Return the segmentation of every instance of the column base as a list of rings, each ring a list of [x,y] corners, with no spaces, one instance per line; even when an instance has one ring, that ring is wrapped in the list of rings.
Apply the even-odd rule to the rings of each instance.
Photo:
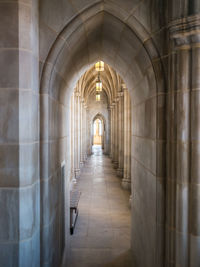
[[[80,163],[80,169],[84,166],[84,162],[82,160]]]
[[[132,203],[132,195],[131,193],[129,200],[129,205],[131,209]]]
[[[70,182],[70,190],[73,190],[77,183],[77,181],[75,177],[73,177]]]
[[[116,170],[118,167],[118,162],[117,161],[113,161],[114,167]]]
[[[75,172],[75,176],[76,180],[78,178],[80,178],[80,169],[75,169],[74,174]]]
[[[131,183],[130,179],[123,179],[122,182],[122,187],[126,190],[132,191],[131,190]]]
[[[119,177],[123,177],[123,169],[122,168],[118,168],[117,171],[117,176]]]

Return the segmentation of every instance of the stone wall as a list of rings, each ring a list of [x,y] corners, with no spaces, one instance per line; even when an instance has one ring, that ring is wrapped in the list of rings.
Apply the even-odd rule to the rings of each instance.
[[[199,0],[175,0],[161,1],[153,0],[81,1],[77,0],[71,1],[44,0],[36,1],[5,1],[0,2],[1,23],[0,32],[3,37],[0,41],[0,64],[1,68],[0,89],[0,160],[1,167],[0,192],[1,213],[0,224],[0,265],[13,266],[55,266],[61,261],[63,226],[63,202],[60,192],[62,191],[61,164],[65,161],[66,170],[65,187],[69,188],[70,170],[69,120],[70,98],[77,81],[86,70],[100,58],[112,66],[123,78],[131,95],[132,111],[132,219],[132,249],[137,266],[147,267],[152,266],[176,266],[199,267],[199,162],[199,72],[199,17],[200,7]],[[69,204],[68,188],[65,194],[66,210]],[[66,247],[68,244],[68,235],[66,231]]]
[[[1,68],[0,89],[0,178],[0,252],[1,250],[0,263],[1,266],[38,266],[40,259],[40,200],[39,167],[39,84],[38,75],[39,71],[38,56],[38,23],[39,19],[38,8],[38,1],[18,2],[20,1],[0,1],[1,24],[0,31],[1,36],[0,47],[0,64]]]

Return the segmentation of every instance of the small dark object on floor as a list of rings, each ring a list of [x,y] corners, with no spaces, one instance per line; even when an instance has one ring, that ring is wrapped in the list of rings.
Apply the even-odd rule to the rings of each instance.
[[[74,231],[75,226],[78,215],[78,203],[80,198],[81,192],[77,190],[73,190],[71,191],[70,192],[70,234],[72,235]]]

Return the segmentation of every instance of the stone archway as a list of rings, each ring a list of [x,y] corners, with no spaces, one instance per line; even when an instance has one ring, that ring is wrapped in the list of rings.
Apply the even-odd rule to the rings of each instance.
[[[107,123],[108,123],[105,118],[101,113],[97,113],[99,114],[96,114],[92,120],[92,124],[94,125],[94,123],[97,119],[101,120],[102,124],[102,138],[101,142],[102,148],[105,152],[103,153],[106,153],[107,146],[108,146],[106,138],[107,131],[105,130],[108,129]]]
[[[124,80],[130,92],[132,103],[132,119],[134,127],[132,133],[132,173],[133,179],[132,188],[133,196],[132,205],[133,209],[132,226],[132,248],[137,263],[142,266],[156,265],[160,266],[164,260],[164,224],[162,224],[165,208],[164,197],[165,180],[160,178],[165,178],[164,166],[160,163],[165,161],[165,135],[163,130],[165,105],[165,90],[164,75],[160,58],[151,38],[145,30],[141,31],[142,25],[137,21],[125,22],[113,11],[90,8],[78,15],[62,31],[53,45],[44,65],[41,81],[41,134],[42,138],[41,147],[41,177],[47,176],[45,182],[41,180],[41,197],[43,201],[46,187],[52,188],[52,192],[47,197],[52,198],[51,194],[57,195],[52,182],[58,184],[60,164],[65,158],[66,164],[66,170],[70,169],[70,163],[67,159],[67,148],[69,140],[68,128],[66,123],[68,119],[69,99],[76,82],[88,67],[100,58],[117,70]],[[42,200],[41,213],[45,222],[46,211],[52,219],[57,212],[55,206],[45,206]],[[46,231],[52,231],[57,223],[53,218],[51,224],[42,225],[41,236],[45,243]],[[42,261],[46,261],[43,257],[47,251],[52,251],[55,247],[55,243],[45,247],[42,244]],[[84,15],[84,24],[80,23],[79,18]],[[98,54],[97,49],[99,43],[103,43]],[[69,204],[68,199],[69,194],[66,190],[66,203]],[[142,252],[149,256],[144,259]],[[43,156],[48,157],[48,161],[44,161]],[[62,212],[56,218],[63,217]],[[86,35],[84,27],[88,29]],[[53,240],[57,239],[51,234]],[[65,175],[68,177],[68,170]],[[147,239],[151,245],[147,244]]]

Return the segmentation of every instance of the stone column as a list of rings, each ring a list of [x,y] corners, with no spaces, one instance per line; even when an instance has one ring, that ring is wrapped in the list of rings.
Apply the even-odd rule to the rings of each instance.
[[[109,105],[108,110],[108,117],[107,128],[106,139],[108,143],[108,148],[107,152],[110,157],[111,155],[111,109]]]
[[[172,151],[175,155],[175,176],[171,177],[171,182],[176,184],[175,191],[175,217],[174,234],[175,240],[182,240],[182,245],[177,247],[178,248],[175,260],[176,264],[185,267],[189,265],[186,263],[188,260],[188,216],[189,212],[188,208],[189,198],[189,152],[190,140],[189,131],[190,95],[190,79],[189,75],[190,71],[190,47],[183,47],[183,49],[178,49],[176,55],[176,62],[177,66],[175,87],[173,92],[175,113],[175,130],[174,134],[175,139],[171,140],[174,147]]]
[[[200,1],[198,0],[188,0],[188,4],[189,12],[190,15],[195,14],[196,14],[200,13]]]
[[[80,116],[79,112],[80,108],[79,99],[79,93],[77,92],[75,92],[74,110],[74,125],[75,123],[74,132],[74,167],[75,177],[78,178],[79,178],[80,174],[80,164],[79,166],[80,160],[80,126],[79,124],[80,120]]]
[[[116,103],[114,102],[112,103],[113,109],[113,115],[112,122],[112,126],[113,136],[112,134],[113,138],[113,147],[112,160],[113,164],[115,161],[115,156],[116,152],[115,154],[116,144],[116,125],[115,121],[116,115],[115,116],[116,112]]]
[[[186,22],[174,21],[170,29],[171,39],[170,74],[169,85],[168,108],[168,131],[167,135],[168,143],[167,147],[168,151],[167,170],[167,203],[166,222],[167,226],[166,239],[166,247],[168,251],[166,259],[166,264],[173,264],[174,266],[191,267],[196,267],[200,266],[200,205],[200,145],[200,71],[200,36],[198,32],[200,31],[200,22],[195,16]]]
[[[41,199],[40,190],[40,167],[39,156],[41,143],[43,160],[47,154],[49,149],[48,130],[48,122],[45,123],[46,129],[40,140],[39,121],[40,100],[38,75],[39,71],[38,38],[38,0],[25,3],[18,1],[0,1],[1,19],[1,38],[0,61],[1,72],[0,79],[0,178],[0,266],[40,266],[40,241],[41,236],[40,227],[44,223],[40,217],[40,203]],[[42,176],[43,182],[48,176],[48,165],[47,161],[43,161],[46,167],[42,171]],[[48,109],[48,96],[43,94],[40,102],[45,104]]]
[[[114,158],[114,106],[112,105],[110,105],[110,114],[111,114],[110,118],[110,122],[111,126],[110,129],[110,148],[111,146],[110,151],[110,156],[113,162]]]
[[[83,123],[84,127],[83,125],[84,129],[84,153],[83,158],[84,156],[84,161],[88,160],[87,159],[87,106],[84,102],[83,109],[83,115],[84,113]]]
[[[118,104],[119,98],[115,98],[114,111],[114,122],[113,120],[114,126],[114,159],[113,164],[114,162],[114,166],[117,170],[118,166]]]
[[[124,99],[123,98],[123,92],[119,92],[118,95],[119,99],[118,104],[119,109],[118,112],[118,165],[117,174],[119,177],[123,177],[123,169],[124,161],[123,146],[124,141],[123,136],[124,136],[123,131],[124,131],[123,118],[124,114],[123,103]]]
[[[84,124],[83,119],[84,121],[83,107],[84,103],[84,99],[82,99],[80,98],[80,124],[79,122],[80,126],[80,168],[82,168],[84,164]]]
[[[124,166],[123,175],[122,186],[124,189],[131,190],[131,108],[130,97],[127,89],[124,89]]]
[[[190,97],[191,105],[191,130],[190,134],[191,138],[190,147],[191,159],[190,174],[191,178],[189,191],[190,189],[189,209],[190,213],[189,227],[190,231],[189,235],[189,239],[190,255],[189,253],[190,265],[191,267],[195,267],[200,266],[200,213],[200,42],[192,46],[192,68],[191,72],[192,76],[192,80],[191,99]],[[200,41],[200,34],[196,36],[196,41]],[[199,23],[199,30],[200,28],[200,21]]]
[[[75,99],[74,94],[73,92],[71,99],[71,139],[70,137],[71,141],[70,143],[71,145],[71,177],[70,177],[72,182],[76,183],[75,175],[74,168],[75,170],[74,161],[74,153],[75,147],[74,145],[75,141],[74,143],[75,139],[74,141],[75,135],[75,125],[74,120],[75,116],[74,109],[74,105]]]

